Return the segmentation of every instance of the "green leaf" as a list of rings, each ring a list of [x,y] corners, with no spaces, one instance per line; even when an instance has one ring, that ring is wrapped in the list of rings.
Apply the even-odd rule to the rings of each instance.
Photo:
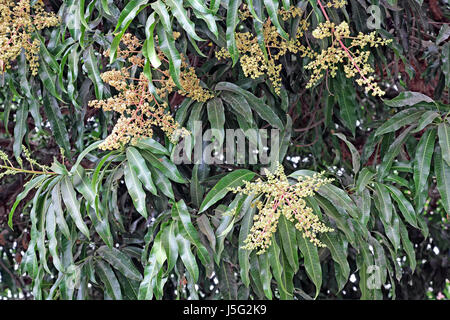
[[[391,198],[389,194],[389,191],[385,185],[380,183],[374,183],[375,189],[375,203],[381,215],[382,220],[387,223],[390,224],[392,218],[392,214],[393,208]]]
[[[177,225],[175,221],[171,221],[173,222],[168,222],[164,223],[161,227],[161,231],[162,233],[161,238],[162,244],[166,253],[167,259],[167,272],[170,272],[174,267],[178,257],[179,252],[178,251],[178,247],[176,237],[176,232],[178,232]]]
[[[151,138],[142,138],[138,140],[137,141],[134,145],[136,147],[143,150],[147,150],[154,154],[166,155],[170,155],[169,151],[163,146],[158,142]]]
[[[128,147],[126,151],[126,155],[129,165],[146,189],[156,196],[157,192],[156,188],[152,180],[152,176],[150,171],[147,166],[145,160],[141,155],[138,150],[132,147]]]
[[[248,102],[253,110],[256,111],[261,118],[266,121],[274,127],[281,129],[283,129],[284,125],[278,116],[272,109],[272,108],[265,104],[261,98],[258,98],[248,91],[243,89],[235,84],[227,82],[220,82],[215,86],[215,90],[219,90],[230,91],[242,95]]]
[[[48,244],[50,255],[52,256],[52,260],[53,264],[58,271],[64,272],[64,269],[60,260],[58,252],[58,244],[56,234],[56,217],[53,205],[50,205],[47,211],[46,217],[45,222],[46,220],[46,233],[49,240]]]
[[[146,206],[146,195],[142,187],[142,184],[139,179],[135,171],[131,167],[129,163],[125,163],[124,168],[124,173],[125,183],[127,187],[129,193],[132,199],[134,206],[139,213],[145,218],[148,216]]]
[[[147,263],[144,268],[144,277],[140,284],[139,289],[138,300],[151,300],[153,296],[154,289],[156,286],[156,278],[161,269],[163,264],[166,260],[167,256],[164,249],[162,244],[161,237],[162,233],[160,231],[155,238]]]
[[[97,261],[96,266],[97,266],[96,271],[104,285],[105,285],[104,289],[106,294],[110,297],[115,300],[122,300],[122,295],[121,291],[120,284],[110,266],[101,261]]]
[[[259,255],[258,258],[259,265],[259,269],[254,271],[258,272],[261,280],[262,286],[264,293],[267,298],[267,299],[272,300],[272,295],[273,295],[271,287],[272,275],[272,274],[270,270],[270,264],[268,254],[267,252],[264,253]]]
[[[441,115],[435,111],[426,111],[420,118],[418,121],[418,125],[416,129],[412,132],[418,132],[422,131],[425,127],[432,123],[434,120],[435,119]]]
[[[413,163],[414,169],[414,175],[413,175],[415,186],[415,199],[419,199],[421,193],[422,195],[427,185],[427,181],[430,171],[431,162],[434,149],[436,133],[436,129],[430,129],[425,132],[422,136],[417,146],[417,147]],[[416,202],[419,206],[424,205],[418,202]]]
[[[360,215],[359,211],[352,199],[348,195],[345,191],[333,185],[329,184],[327,185],[323,185],[318,191],[319,194],[325,197],[332,202],[334,206],[339,207],[343,209],[354,218],[358,219]]]
[[[200,213],[206,210],[220,200],[230,191],[229,188],[234,188],[243,185],[245,181],[250,181],[254,177],[255,173],[245,169],[238,169],[228,174],[224,177],[220,179],[217,183],[209,192],[206,196],[202,203],[200,207],[199,212]]]
[[[414,272],[416,267],[416,260],[414,247],[412,243],[409,238],[407,229],[403,222],[399,221],[400,232],[401,240],[403,247],[408,257],[409,263],[412,270],[412,272]]]
[[[213,98],[207,102],[207,107],[208,119],[210,123],[213,132],[212,134],[214,138],[219,140],[218,142],[220,146],[223,144],[225,136],[224,130],[225,118],[225,114],[223,104],[221,98]]]
[[[172,78],[175,83],[179,89],[183,89],[180,80],[181,57],[180,54],[175,46],[175,42],[172,33],[172,29],[166,30],[163,28],[161,23],[158,23],[156,27],[157,29],[159,45],[164,54],[169,60],[169,71]]]
[[[388,150],[384,156],[382,161],[378,169],[378,173],[379,173],[378,177],[380,182],[388,174],[391,168],[392,164],[394,160],[400,152],[400,151],[410,132],[414,128],[414,124],[403,131],[394,141],[390,146]]]
[[[191,250],[191,242],[185,238],[180,234],[176,234],[176,242],[178,246],[178,251],[183,262],[185,266],[192,278],[195,283],[197,283],[199,275],[199,270],[194,256]]]
[[[351,130],[353,136],[355,136],[357,117],[357,107],[355,103],[356,101],[354,92],[353,87],[347,84],[344,88],[344,90],[341,90],[337,96],[337,101],[339,105],[340,111],[340,115],[344,123],[345,127]],[[348,80],[338,74],[341,79],[337,79],[341,82],[348,83]]]
[[[225,91],[223,92],[222,92],[220,96],[228,105],[233,110],[236,115],[236,117],[243,117],[245,121],[251,123],[253,122],[253,118],[252,111],[249,104],[245,98],[241,95],[231,92]]]
[[[55,98],[48,94],[44,92],[43,97],[44,107],[45,113],[49,121],[52,132],[55,139],[59,146],[63,148],[65,151],[66,156],[70,156],[70,150],[71,150],[68,132],[58,103]]]
[[[434,158],[434,165],[436,177],[437,184],[437,188],[441,196],[442,204],[444,208],[447,213],[447,215],[450,214],[450,166],[443,160],[441,148],[440,150],[439,146],[436,150]]]
[[[278,225],[281,241],[281,246],[292,269],[296,273],[299,267],[298,248],[296,238],[296,230],[294,224],[286,219],[282,214],[278,223]]]
[[[297,242],[301,252],[304,258],[304,265],[308,276],[315,285],[316,290],[315,299],[318,295],[322,284],[322,271],[320,263],[317,247],[313,243],[309,241],[309,239],[304,238],[302,233],[298,232],[297,235]]]
[[[360,155],[358,151],[352,143],[348,141],[344,134],[338,133],[334,133],[338,138],[345,142],[345,143],[350,150],[352,157],[352,164],[354,173],[357,174],[360,168]]]
[[[94,47],[90,46],[85,55],[84,60],[84,64],[88,73],[88,77],[91,79],[94,86],[96,98],[101,101],[103,98],[104,87],[103,82],[100,76],[100,72],[98,66],[99,63],[97,58],[96,58],[94,54],[93,48]]]
[[[155,168],[151,167],[149,168],[152,173],[152,177],[155,177],[154,183],[155,183],[157,187],[164,195],[173,200],[174,196],[171,182],[169,180],[162,172]]]
[[[434,101],[429,97],[421,93],[417,92],[406,91],[401,93],[396,97],[390,100],[383,100],[385,104],[391,107],[397,107],[410,106],[423,102],[433,103]]]
[[[194,206],[198,208],[201,204],[204,194],[204,188],[200,183],[199,178],[199,174],[198,170],[201,165],[197,164],[195,164],[192,170],[192,175],[190,188],[190,192],[191,200],[194,205]]]
[[[237,300],[238,298],[237,292],[238,293],[236,280],[232,269],[229,263],[224,260],[220,261],[220,267],[218,275],[219,279],[219,285],[220,291],[222,295],[222,299],[229,300]]]
[[[14,127],[14,136],[13,151],[16,159],[20,159],[21,154],[22,150],[23,139],[27,131],[27,127],[28,127],[27,123],[28,113],[28,103],[23,103],[18,109],[16,113],[16,123]]]
[[[356,183],[356,187],[357,193],[361,193],[366,187],[369,182],[372,181],[373,177],[377,174],[370,169],[366,167],[362,169],[359,175]]]
[[[339,266],[339,272],[340,276],[336,278],[338,285],[338,291],[341,291],[347,282],[350,274],[350,267],[347,258],[347,250],[343,239],[336,233],[332,233],[326,232],[321,234],[321,240],[327,247],[330,251],[332,258]]]
[[[54,210],[56,218],[56,222],[63,235],[67,238],[65,239],[70,239],[70,233],[69,228],[65,219],[61,201],[61,189],[60,182],[53,187],[53,188],[51,192],[53,210]]]
[[[442,153],[442,157],[450,167],[450,125],[444,122],[443,122],[438,126],[438,131],[439,143]]]
[[[173,163],[167,157],[163,156],[157,156],[150,152],[144,150],[141,154],[151,165],[162,172],[166,177],[175,182],[182,183],[186,183],[186,181]]]
[[[239,52],[236,45],[235,34],[235,30],[237,25],[239,21],[238,9],[241,4],[241,0],[227,0],[227,4],[226,27],[226,38],[227,48],[231,56],[233,63],[233,67],[237,63],[239,56]]]
[[[206,248],[201,242],[197,231],[193,225],[191,221],[190,215],[185,203],[183,199],[182,199],[177,202],[173,202],[172,213],[173,218],[179,218],[183,229],[186,233],[185,237],[197,247],[198,251],[197,253],[200,259],[204,266],[208,266],[211,262],[210,257]]]
[[[110,248],[107,246],[101,246],[96,252],[113,267],[122,273],[126,277],[133,280],[140,281],[142,280],[142,276],[138,270],[137,270],[132,261],[128,256],[119,250],[115,248]]]
[[[293,297],[293,287],[288,289],[288,285],[286,281],[287,279],[282,275],[286,270],[283,269],[281,262],[283,258],[280,254],[281,252],[280,248],[277,243],[275,237],[273,237],[270,246],[268,250],[268,256],[272,271],[274,277],[278,285],[278,289],[280,293],[280,298],[283,300],[291,300]]]
[[[148,3],[148,0],[130,0],[121,12],[114,31],[115,35],[120,29],[120,33],[116,37],[113,42],[113,44],[117,43],[117,45],[111,46],[110,55],[110,64],[114,61],[116,57],[116,51],[121,38],[130,24],[140,11],[145,7],[144,5]]]
[[[250,269],[250,250],[245,249],[241,248],[246,244],[244,242],[248,235],[253,221],[253,217],[255,213],[256,209],[255,207],[251,207],[247,209],[247,210],[244,216],[240,225],[239,238],[238,257],[240,270],[240,274],[242,281],[247,288],[250,283],[249,273]]]
[[[150,62],[153,68],[157,68],[162,64],[159,58],[155,48],[154,37],[154,30],[156,26],[157,22],[155,18],[155,12],[153,12],[148,18],[146,23],[145,30],[146,39],[143,45],[143,54]]]
[[[195,26],[193,22],[188,18],[187,13],[183,6],[183,0],[166,0],[167,5],[171,8],[171,11],[173,15],[177,20],[182,27],[189,35],[189,36],[198,41],[204,41],[196,34],[195,30]]]
[[[396,131],[402,127],[416,122],[420,118],[425,114],[425,110],[412,109],[407,109],[401,111],[397,113],[382,124],[375,132],[375,136],[379,136],[387,133]]]
[[[75,191],[72,183],[69,178],[70,177],[65,176],[61,181],[61,192],[62,198],[70,215],[74,221],[78,229],[89,239],[90,235],[89,230],[83,219],[81,215],[80,208],[80,204],[76,196],[76,192]]]
[[[413,206],[412,205],[406,198],[401,191],[393,186],[389,185],[385,185],[385,186],[390,192],[392,196],[392,197],[396,202],[398,207],[402,213],[403,216],[408,223],[417,228],[418,228],[417,222],[416,213]]]

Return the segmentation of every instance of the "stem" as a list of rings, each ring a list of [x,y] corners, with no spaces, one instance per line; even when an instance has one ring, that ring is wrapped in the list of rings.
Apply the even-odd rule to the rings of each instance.
[[[10,170],[16,171],[24,173],[37,174],[43,174],[58,175],[58,173],[53,172],[37,171],[33,170],[29,170],[18,168],[8,166],[0,165],[0,168]]]

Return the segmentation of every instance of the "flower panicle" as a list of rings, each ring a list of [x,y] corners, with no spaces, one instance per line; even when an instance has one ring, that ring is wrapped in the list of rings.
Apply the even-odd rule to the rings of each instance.
[[[122,37],[120,46],[117,51],[117,57],[126,61],[129,66],[116,70],[107,71],[101,74],[101,79],[115,89],[118,93],[112,97],[102,100],[93,100],[89,102],[89,107],[100,108],[106,111],[114,111],[121,114],[111,133],[98,148],[105,150],[118,149],[125,144],[129,143],[133,144],[140,138],[153,136],[155,126],[160,128],[169,138],[172,143],[176,143],[180,137],[190,135],[189,131],[181,127],[170,114],[165,111],[170,108],[165,99],[175,90],[176,85],[170,74],[169,70],[163,69],[155,69],[158,75],[149,80],[143,71],[137,78],[132,74],[132,70],[137,69],[142,70],[145,65],[145,59],[141,57],[142,49],[142,42],[136,37],[128,33]],[[194,68],[190,67],[185,57],[181,56],[182,61],[181,65],[180,82],[182,86],[178,93],[197,101],[205,102],[213,97],[212,92],[200,86],[200,80],[195,73]],[[157,48],[159,60],[167,60],[161,50]],[[109,56],[110,52],[106,50],[104,55]]]
[[[252,202],[252,206],[258,209],[257,213],[254,217],[254,223],[247,238],[245,239],[243,248],[250,250],[256,249],[258,254],[264,253],[271,244],[272,236],[276,232],[279,219],[281,215],[294,224],[296,229],[298,230],[316,246],[322,247],[325,245],[317,238],[317,234],[325,232],[330,232],[334,230],[325,225],[307,204],[305,199],[312,196],[321,186],[332,182],[333,179],[324,178],[323,173],[317,173],[312,176],[300,176],[295,184],[290,184],[286,175],[285,175],[283,166],[279,164],[273,173],[266,171],[266,180],[259,178],[253,182],[246,181],[243,187],[230,188],[235,193],[252,195],[257,199]]]
[[[44,10],[44,4],[42,0],[35,1],[33,5],[31,0],[21,0],[17,1],[9,0],[0,0],[0,74],[11,68],[11,63],[19,56],[23,49],[31,71],[33,76],[38,75],[39,59],[38,55],[40,47],[40,41],[37,37],[33,39],[33,33],[48,27],[56,26],[60,24],[60,18],[52,12],[48,12]]]

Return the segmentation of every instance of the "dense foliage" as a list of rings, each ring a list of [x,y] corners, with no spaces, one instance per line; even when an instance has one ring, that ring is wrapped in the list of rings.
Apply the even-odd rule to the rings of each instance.
[[[447,0],[302,0],[154,0],[19,0],[0,0],[0,297],[36,299],[414,299],[450,297],[448,274],[450,193],[450,24],[450,8]],[[235,132],[244,134],[235,145]]]

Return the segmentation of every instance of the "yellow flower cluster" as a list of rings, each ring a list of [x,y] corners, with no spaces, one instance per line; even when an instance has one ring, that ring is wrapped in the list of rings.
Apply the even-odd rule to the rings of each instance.
[[[266,74],[271,82],[276,93],[280,95],[281,83],[281,75],[282,65],[277,61],[283,56],[289,52],[296,54],[300,53],[302,57],[307,56],[313,58],[313,53],[311,49],[306,47],[300,43],[300,38],[309,27],[309,23],[305,20],[300,21],[295,38],[286,40],[280,36],[276,28],[268,18],[263,24],[264,45],[267,53],[267,60],[258,42],[257,37],[249,32],[236,32],[236,45],[240,55],[240,63],[245,76],[255,79]],[[302,15],[303,11],[299,8],[293,6],[288,10],[280,9],[278,13],[284,21]],[[218,60],[231,57],[226,48],[222,48],[215,53]],[[243,20],[252,16],[248,9],[244,4],[242,12],[240,10],[240,16]]]
[[[43,29],[47,27],[55,26],[60,23],[60,19],[54,13],[46,12],[42,0],[36,0],[33,6],[30,0],[21,0],[17,1],[11,0],[0,0],[0,74],[11,67],[11,62],[16,59],[24,48],[26,58],[28,61],[32,75],[36,75],[39,66],[38,59],[38,55],[40,43],[39,38],[32,39],[32,33]]]
[[[370,52],[361,50],[366,46],[375,47],[385,45],[391,41],[377,37],[375,32],[368,34],[359,33],[356,37],[351,37],[349,27],[347,23],[343,22],[337,26],[328,20],[319,24],[312,34],[315,38],[320,39],[331,38],[332,42],[331,46],[322,50],[320,54],[316,55],[314,60],[307,64],[305,68],[312,70],[312,74],[306,88],[314,86],[321,80],[326,73],[335,78],[339,63],[344,63],[344,72],[348,78],[360,75],[356,82],[361,86],[365,86],[366,92],[372,91],[373,96],[381,96],[385,94],[376,83],[373,76],[368,76],[375,71],[368,63]],[[343,43],[342,39],[352,39],[351,43],[348,47]],[[353,52],[349,49],[356,48]]]
[[[250,250],[257,249],[258,254],[264,253],[271,244],[272,235],[277,229],[278,220],[281,214],[290,221],[295,223],[295,228],[301,232],[304,238],[308,238],[311,242],[317,246],[325,246],[317,237],[317,233],[330,232],[333,230],[320,221],[318,216],[314,214],[312,208],[308,207],[305,198],[312,196],[323,185],[331,182],[332,179],[323,178],[321,174],[316,174],[312,177],[306,176],[299,177],[297,183],[292,185],[289,182],[284,172],[282,165],[278,165],[274,173],[271,173],[266,169],[267,180],[258,179],[254,182],[246,182],[244,187],[240,187],[231,189],[234,193],[252,195],[263,200],[256,200],[251,204],[258,209],[258,213],[254,217],[254,223],[246,240],[243,248]]]
[[[169,138],[174,144],[180,136],[185,136],[190,133],[178,124],[171,115],[165,111],[170,106],[165,102],[160,103],[150,89],[149,80],[142,71],[136,79],[131,70],[142,69],[146,61],[141,55],[141,42],[134,36],[126,33],[122,38],[125,49],[119,48],[117,55],[127,61],[129,66],[116,70],[104,72],[101,76],[102,80],[107,83],[118,91],[116,95],[105,100],[94,100],[89,102],[89,106],[102,109],[106,111],[114,111],[121,114],[111,133],[99,147],[104,150],[117,149],[128,142],[135,143],[140,137],[152,137],[154,127],[159,127]],[[177,92],[198,101],[206,101],[214,96],[209,91],[202,88],[193,68],[189,67],[184,57],[182,57],[180,80],[182,88]],[[156,94],[161,100],[166,98],[173,91],[176,86],[168,70],[156,69],[158,76],[151,80]],[[159,60],[167,61],[163,53],[158,49]],[[104,55],[109,56],[108,49]]]
[[[347,3],[347,1],[345,0],[333,0],[331,1],[326,3],[326,5],[328,8],[332,8],[333,7],[337,9],[337,8],[341,8],[345,6]]]

